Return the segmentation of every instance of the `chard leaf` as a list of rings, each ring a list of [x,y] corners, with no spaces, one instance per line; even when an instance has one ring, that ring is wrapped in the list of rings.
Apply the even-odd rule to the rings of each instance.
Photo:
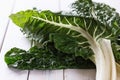
[[[73,11],[72,14],[73,12],[77,13],[77,15],[85,17],[90,17],[91,19],[92,15],[91,13],[92,9],[93,5],[94,5],[92,1],[90,0],[77,0],[77,1],[73,3],[71,7],[72,7]]]
[[[116,62],[120,64],[120,44],[118,42],[114,43],[116,42],[112,43],[112,47],[115,58]]]
[[[115,9],[110,7],[110,6],[103,3],[100,3],[92,2],[92,0],[84,0],[86,1],[82,0],[78,0],[72,4],[73,12],[74,10],[77,14],[77,15],[85,17],[95,18],[96,19],[105,25],[108,26],[112,27],[117,28],[120,26],[120,17],[119,13],[117,13]]]
[[[75,54],[75,56],[80,56],[84,58],[84,59],[88,59],[89,57],[93,55],[93,53],[89,47],[89,45],[87,42],[83,43],[81,43],[80,44],[80,40],[75,38],[68,35],[58,34],[52,34],[52,38],[55,45],[55,48],[63,52],[70,54]],[[86,39],[82,40],[81,41],[86,41],[84,40]],[[80,39],[82,39],[81,37]],[[88,47],[86,47],[87,45]]]
[[[22,57],[19,55],[22,54],[26,53],[26,51],[21,49],[19,49],[15,47],[16,48],[14,48],[7,52],[8,53],[4,55],[6,56],[5,60],[9,66],[9,64],[15,64],[13,63],[19,60],[21,60]],[[7,57],[8,55],[9,57],[10,58]],[[17,65],[12,65],[15,66]]]
[[[39,48],[35,46],[35,47],[30,48],[28,51],[23,50],[18,48],[13,48],[6,53],[5,58],[5,62],[6,62],[8,66],[13,68],[25,70],[38,69],[42,70],[47,69],[64,69],[68,68],[66,69],[71,68],[71,69],[78,68],[83,68],[83,69],[87,68],[91,69],[89,68],[95,68],[95,65],[89,60],[85,60],[81,57],[75,57],[75,55],[73,54],[69,54],[63,53],[57,50],[53,50],[56,49],[52,47],[52,48],[47,47],[41,48]],[[49,44],[49,46],[54,46],[50,44]]]
[[[105,24],[104,24],[103,20],[102,23],[98,18],[90,17],[86,18],[85,16],[77,15],[76,16],[71,14],[72,15],[65,15],[56,13],[49,11],[43,11],[29,10],[25,10],[27,11],[22,11],[15,14],[12,14],[10,17],[15,24],[21,27],[24,33],[27,34],[27,37],[40,42],[46,40],[44,39],[48,39],[48,35],[51,33],[60,33],[69,35],[74,36],[81,35],[81,33],[83,32],[77,31],[78,26],[80,31],[80,29],[82,29],[86,32],[91,36],[96,39],[103,38],[110,38],[115,39],[118,35],[120,33],[119,29],[120,30],[118,26],[105,25],[108,23],[104,20],[107,23]],[[97,17],[101,17],[103,15],[96,15]],[[115,22],[115,24],[119,24],[119,22]],[[116,16],[114,17],[120,18],[120,17]],[[18,19],[21,18],[25,20]],[[112,17],[110,16],[106,14],[107,16]],[[117,21],[119,20],[115,20],[113,21]],[[82,35],[84,38],[85,36]],[[26,16],[29,15],[31,16]],[[101,6],[100,4],[99,6]]]

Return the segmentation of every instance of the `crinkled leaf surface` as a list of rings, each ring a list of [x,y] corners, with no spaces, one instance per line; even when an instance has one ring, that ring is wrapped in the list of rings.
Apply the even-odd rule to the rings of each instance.
[[[90,49],[89,47],[85,48],[82,48],[87,46],[90,44],[85,43],[84,42],[82,46],[80,45],[81,43],[80,44],[78,39],[77,41],[77,39],[67,35],[59,34],[54,34],[52,35],[53,41],[55,45],[53,46],[57,47],[55,48],[63,52],[70,54],[75,54],[75,56],[80,56],[84,58],[85,59],[86,59],[93,55],[93,53]]]
[[[29,49],[31,50],[25,51],[24,50],[17,48],[13,48],[7,52],[5,56],[5,60],[9,67],[11,67],[24,70],[33,69],[43,69],[41,70],[48,69],[60,69],[73,68],[71,69],[78,68],[95,68],[95,65],[89,60],[85,60],[81,57],[80,56],[78,57],[74,56],[76,55],[63,53],[55,49],[54,47],[50,48],[48,48],[53,45],[49,45],[49,47],[39,48],[37,47],[33,47]]]
[[[100,3],[92,2],[92,0],[77,0],[76,2],[72,4],[73,12],[74,10],[77,14],[77,15],[81,16],[86,17],[94,18],[98,20],[102,23],[107,26],[110,26],[115,28],[116,26],[116,28],[120,26],[120,17],[119,13],[117,13],[115,9],[110,7],[110,6],[103,3]]]

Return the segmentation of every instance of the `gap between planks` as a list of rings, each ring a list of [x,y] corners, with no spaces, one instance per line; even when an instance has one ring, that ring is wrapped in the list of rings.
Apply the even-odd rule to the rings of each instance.
[[[30,69],[29,71],[28,69],[27,80],[29,80],[30,73]],[[31,47],[35,46],[34,45],[34,41],[32,39],[31,43]]]
[[[31,75],[32,75],[32,73],[31,70],[28,70],[28,73],[27,73],[27,80],[32,80],[30,78]],[[48,73],[47,75],[44,76],[48,77],[48,79],[47,80],[49,80],[50,77],[48,76],[48,74],[53,74],[51,73],[52,71],[54,72],[54,71],[56,71],[56,70],[45,70],[46,73]],[[62,69],[62,80],[65,80],[65,73],[64,73],[64,69]],[[34,41],[33,40],[31,41],[31,47],[33,47],[34,46]],[[57,70],[59,74],[61,72],[61,70],[59,71],[59,70]],[[37,70],[43,72],[43,70]],[[41,74],[39,74],[40,76]],[[46,80],[46,79],[45,80]],[[56,79],[55,80],[56,80]]]
[[[60,0],[58,0],[58,9],[60,12],[61,8],[61,4]],[[28,70],[27,79],[28,80],[29,80],[31,70]],[[31,41],[31,47],[35,46],[34,45],[34,41]],[[63,80],[65,80],[64,75],[65,77],[64,72],[64,68],[63,71]]]
[[[7,23],[4,34],[2,40],[0,47],[0,54],[3,46],[3,45],[6,35],[10,21],[10,18],[9,20],[8,18]],[[12,6],[10,11],[10,15],[13,11],[15,6],[16,0],[13,0]]]

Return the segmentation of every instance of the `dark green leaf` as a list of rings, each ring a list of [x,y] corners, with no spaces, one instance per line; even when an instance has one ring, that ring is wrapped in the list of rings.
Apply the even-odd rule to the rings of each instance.
[[[57,49],[65,53],[71,54],[75,54],[77,56],[81,56],[85,59],[87,59],[94,54],[93,53],[89,48],[89,45],[86,41],[86,43],[81,43],[80,44],[80,40],[75,38],[68,35],[58,34],[53,34],[52,37],[54,43],[56,48]],[[85,41],[86,40],[81,40],[81,41]],[[79,38],[82,39],[84,38]],[[86,47],[87,45],[88,47]]]
[[[55,49],[54,47],[50,48],[49,47],[53,45],[50,44],[46,46],[49,46],[44,48],[41,48],[33,47],[29,49],[31,50],[25,51],[18,48],[14,48],[7,52],[5,56],[5,60],[8,66],[14,68],[25,70],[28,69],[26,70],[31,69],[60,69],[73,68],[71,69],[76,68],[95,68],[94,64],[89,60],[85,60],[81,57],[75,57],[75,55],[71,54],[73,55],[69,54],[63,53]]]

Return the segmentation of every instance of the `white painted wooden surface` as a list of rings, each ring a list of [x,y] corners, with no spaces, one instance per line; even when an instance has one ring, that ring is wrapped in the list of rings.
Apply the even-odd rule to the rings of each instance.
[[[63,77],[63,70],[39,70],[41,71],[37,70],[32,70],[34,71],[30,71],[29,80],[64,80]]]
[[[95,70],[93,69],[66,69],[65,71],[64,69],[64,74],[65,80],[95,80]]]
[[[14,2],[14,0],[10,0],[9,3],[8,0],[2,0],[4,1],[0,2],[0,51],[1,51],[3,39],[4,37],[5,31],[9,22],[9,17],[8,17],[10,14],[12,10]],[[7,1],[8,3],[6,3]]]
[[[54,11],[65,10],[69,10],[70,4],[71,3],[76,0],[49,0],[51,1],[45,0],[3,0],[0,4],[0,37],[0,49],[2,48],[0,55],[0,80],[95,80],[95,71],[94,69],[90,70],[79,69],[75,69],[57,70],[32,70],[29,74],[27,70],[23,71],[19,70],[11,69],[8,68],[4,61],[4,55],[10,48],[14,47],[18,47],[24,49],[29,49],[31,45],[30,46],[30,41],[27,40],[24,35],[20,32],[19,28],[10,21],[10,23],[8,19],[9,19],[8,17],[11,12],[11,10],[13,14],[14,13],[21,10],[32,9],[33,7],[37,7],[37,9],[41,9],[43,10],[48,9]],[[116,0],[112,1],[113,0],[93,0],[99,2],[104,2],[111,5],[112,7],[116,8],[119,13],[120,11],[120,1]],[[12,10],[13,4],[14,4],[13,12]],[[7,25],[8,25],[8,29],[6,29]],[[6,35],[5,32],[5,31],[7,31]],[[3,39],[4,37],[5,34],[5,39]],[[1,46],[2,45],[3,43],[3,46]],[[9,22],[10,24],[8,24]],[[29,79],[28,77],[29,75]]]

